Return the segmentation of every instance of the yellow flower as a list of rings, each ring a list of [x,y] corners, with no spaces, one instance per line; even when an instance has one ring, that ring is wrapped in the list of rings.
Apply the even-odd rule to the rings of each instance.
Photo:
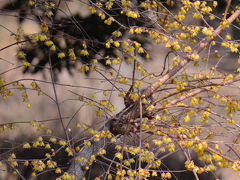
[[[28,143],[27,143],[23,145],[23,148],[27,149],[31,148],[30,144]]]

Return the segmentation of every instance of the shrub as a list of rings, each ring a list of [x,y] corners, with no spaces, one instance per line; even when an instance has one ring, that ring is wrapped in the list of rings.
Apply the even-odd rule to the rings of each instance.
[[[21,164],[31,169],[31,176],[41,176],[48,172],[54,172],[58,179],[89,179],[95,175],[96,163],[102,166],[102,171],[94,179],[175,179],[179,171],[183,173],[179,178],[186,179],[186,170],[196,179],[200,179],[202,174],[213,173],[220,168],[231,168],[240,174],[238,128],[237,112],[240,106],[238,100],[239,82],[239,69],[235,67],[235,72],[227,73],[218,72],[218,66],[227,54],[231,55],[235,62],[240,63],[239,49],[239,41],[234,33],[238,33],[240,9],[236,1],[191,1],[187,0],[177,1],[129,1],[125,0],[93,1],[80,1],[80,5],[87,7],[90,13],[86,16],[72,13],[68,1],[35,1],[17,1],[7,4],[3,8],[7,13],[11,10],[18,11],[19,30],[15,33],[5,27],[15,39],[14,43],[0,49],[1,53],[12,46],[17,46],[16,56],[21,64],[1,73],[0,84],[2,100],[8,102],[12,98],[17,97],[19,92],[27,108],[31,109],[30,91],[36,92],[38,96],[49,98],[55,105],[58,117],[54,119],[35,121],[7,122],[0,125],[0,133],[9,133],[18,129],[18,124],[24,124],[26,130],[29,124],[40,131],[40,136],[30,140],[21,138],[21,143],[16,142],[10,147],[6,145],[9,149],[2,152],[1,164],[6,164],[14,173],[22,178],[25,176],[19,168]],[[81,84],[66,84],[61,82],[60,73],[64,67],[75,76],[83,77],[91,81],[93,76],[102,83],[93,83],[87,87]],[[22,68],[24,72],[36,73],[41,71],[50,75],[49,80],[25,79],[9,80],[7,74],[15,72],[17,68]],[[179,152],[183,152],[185,169],[170,169],[163,166],[168,157],[172,157]],[[97,117],[94,121],[94,126],[87,126],[84,120],[76,121],[75,116],[79,113],[84,113],[81,108],[94,108]],[[21,26],[28,19],[32,20],[39,26],[39,32],[26,34]],[[77,111],[66,117],[63,116],[63,111],[71,108],[62,104],[69,101],[73,107],[77,103],[81,105]],[[68,87],[72,97],[60,101],[62,94],[59,93],[59,87]],[[58,121],[55,125],[62,133],[61,137],[51,128],[46,124],[50,121]],[[52,93],[47,93],[42,90],[46,84],[51,85]],[[154,53],[154,48],[167,54],[161,55]],[[124,103],[123,108],[113,100]],[[75,124],[76,128],[70,128],[69,124]],[[159,61],[156,69],[153,63]],[[81,89],[87,89],[87,96]],[[230,138],[223,139],[222,136]]]

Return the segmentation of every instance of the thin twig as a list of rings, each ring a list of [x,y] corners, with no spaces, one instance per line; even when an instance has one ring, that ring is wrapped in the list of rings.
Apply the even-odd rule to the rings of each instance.
[[[140,97],[139,105],[139,109],[140,119],[140,127],[139,142],[139,146],[140,150],[139,155],[139,161],[138,159],[139,163],[139,169],[138,167],[139,171],[139,178],[138,176],[139,180],[141,180],[140,169],[141,171],[141,155],[142,141],[142,130],[141,126],[143,121],[142,122],[143,118],[143,115],[142,102]],[[141,94],[139,95],[141,96]]]
[[[59,118],[54,118],[52,119],[40,120],[26,121],[19,121],[7,123],[1,123],[0,126],[3,126],[15,124],[22,124],[34,122],[45,122],[43,123],[48,122],[55,121],[59,121]],[[64,119],[68,119],[70,117],[61,117]]]
[[[71,145],[69,140],[69,136],[64,125],[64,124],[60,108],[58,100],[58,98],[55,86],[52,67],[51,57],[51,53],[49,49],[49,59],[50,73],[52,85],[54,93],[56,103],[59,116],[61,124],[65,134],[69,147],[71,147]]]
[[[148,88],[144,91],[145,97],[149,97],[152,94],[161,86],[158,85],[163,84],[168,80],[175,75],[190,62],[191,62],[191,59],[187,57],[182,61],[181,62],[178,66],[176,66],[172,69],[166,74],[160,78]],[[201,41],[200,41],[198,49],[193,52],[193,54],[198,54],[213,41],[214,38],[220,34],[220,33],[224,28],[224,27],[220,25],[215,31],[214,29],[213,35],[212,33],[213,39],[208,40],[204,39]],[[240,10],[236,10],[234,14],[231,15],[228,19],[229,24],[231,24],[240,14]]]
[[[225,11],[224,15],[223,20],[227,20],[226,19],[228,12],[231,2],[231,0],[228,0],[228,1]]]

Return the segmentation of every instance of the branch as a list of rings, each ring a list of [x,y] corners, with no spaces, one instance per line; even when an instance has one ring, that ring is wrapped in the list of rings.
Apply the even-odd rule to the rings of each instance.
[[[225,20],[227,16],[228,12],[231,2],[231,0],[228,0],[226,10],[225,8],[224,18],[223,19]]]
[[[99,149],[104,147],[104,146],[108,140],[107,138],[100,138],[100,140],[98,141],[93,141],[90,147],[84,146],[81,151],[77,153],[73,159],[69,169],[68,168],[68,172],[69,174],[73,174],[75,175],[75,179],[73,180],[82,180],[85,175],[87,172],[88,171],[83,168],[86,166],[88,166],[88,164],[83,162],[77,162],[76,159],[78,157],[82,157],[86,159],[88,161],[90,160],[92,155],[96,155],[98,153]],[[108,130],[109,128],[109,122],[107,122],[105,126]]]
[[[188,98],[192,97],[202,92],[209,91],[211,91],[212,87],[211,84],[210,86],[206,86],[206,87],[199,88],[182,96],[177,99],[172,100],[170,103],[165,106],[156,107],[153,111],[154,113],[164,109],[166,108],[170,108],[177,104],[178,103],[183,101]],[[240,81],[240,76],[239,76],[234,79],[223,82],[217,85],[221,86],[225,86],[233,83],[237,81]]]
[[[161,86],[158,85],[163,84],[172,77],[184,67],[190,62],[191,62],[191,59],[187,57],[187,58],[182,61],[179,65],[170,70],[167,74],[160,78],[148,88],[146,89],[144,93],[145,97],[149,97],[150,96]],[[193,52],[193,54],[198,54],[202,51],[212,42],[214,38],[218,36],[224,28],[220,25],[213,33],[213,39],[207,40],[205,39],[201,40],[199,45],[198,49]],[[240,10],[237,10],[235,13],[230,16],[227,20],[229,23],[230,25],[240,14]]]
[[[77,157],[83,157],[87,160],[90,160],[91,156],[97,154],[98,150],[104,146],[104,140],[102,137],[98,142],[94,142],[90,147],[87,147],[85,146],[82,151],[80,151],[77,155]],[[76,175],[75,176],[75,180],[81,180],[85,175],[87,171],[83,169],[85,168],[82,168],[86,166],[89,165],[83,162],[78,162],[74,160],[73,161],[68,171],[68,173]]]
[[[180,64],[172,69],[166,74],[160,78],[158,80],[142,91],[143,92],[143,96],[148,97],[150,96],[160,87],[159,84],[163,84],[168,80],[175,75],[192,60],[188,57],[186,57]],[[96,154],[100,148],[104,146],[105,140],[106,139],[102,138],[97,142],[93,142],[91,146],[89,147],[84,146],[81,152],[77,153],[77,157],[78,156],[85,158],[88,162],[90,160],[91,156]],[[68,173],[75,174],[75,178],[76,180],[80,180],[85,176],[86,172],[86,171],[82,168],[88,164],[81,162],[75,162],[75,157],[68,171]],[[225,27],[219,26],[213,33],[213,39],[209,40],[203,39],[199,44],[198,48],[192,53],[197,54],[198,54],[211,43],[215,37],[219,35],[224,28]],[[181,101],[189,97],[199,93],[203,91],[209,90],[212,88],[210,87],[205,87],[207,88],[198,89],[189,94],[184,96],[180,99],[173,102],[171,103],[173,104],[177,103],[179,100]],[[240,10],[238,10],[227,19],[230,25],[240,14]],[[135,107],[133,103],[132,106],[127,107],[121,111],[118,115],[122,115],[126,113],[126,112],[130,113],[132,112],[128,112],[134,109],[131,109]],[[114,118],[110,118],[106,121],[107,123],[102,127],[105,127],[109,129],[111,126],[113,121],[110,121]],[[125,122],[123,117],[118,117],[118,120],[123,122],[121,123],[130,123],[127,121]],[[225,83],[221,85],[226,85],[236,80],[231,80],[226,82]],[[137,106],[139,102],[136,102],[135,105]],[[134,113],[135,116],[137,116],[137,113]],[[132,118],[134,118],[133,115]],[[139,117],[139,112],[138,115]]]

